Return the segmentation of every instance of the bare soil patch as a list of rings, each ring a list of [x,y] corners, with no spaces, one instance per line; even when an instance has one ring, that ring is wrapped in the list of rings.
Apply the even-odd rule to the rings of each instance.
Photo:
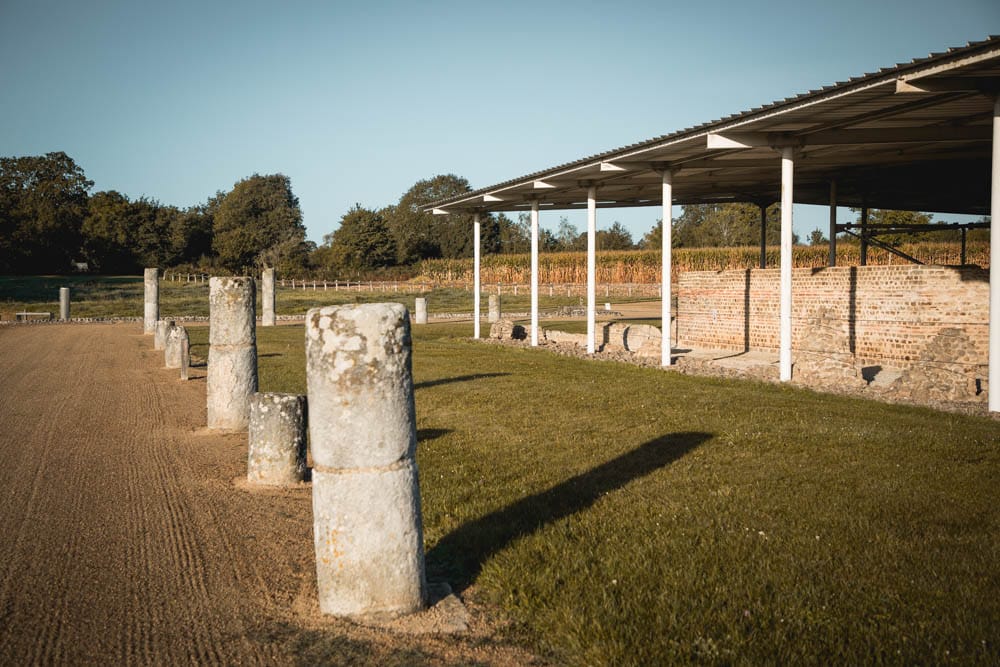
[[[246,435],[206,433],[204,368],[191,368],[192,381],[180,382],[177,371],[162,368],[163,359],[135,324],[3,328],[0,332],[0,484],[3,494],[0,535],[0,664],[72,663],[327,664],[539,664],[535,657],[503,641],[493,613],[468,600],[471,617],[467,633],[414,635],[323,617],[317,610],[313,556],[310,486],[260,492],[232,483],[245,474]]]

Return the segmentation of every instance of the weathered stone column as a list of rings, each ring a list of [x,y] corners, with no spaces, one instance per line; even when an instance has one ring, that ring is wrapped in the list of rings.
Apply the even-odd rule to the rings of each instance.
[[[250,483],[268,485],[291,485],[302,481],[306,466],[306,443],[305,420],[306,396],[265,392],[253,394],[250,399],[249,436],[247,478]]]
[[[274,268],[264,268],[262,274],[262,326],[275,326],[275,289]]]
[[[306,356],[310,444],[314,465],[312,474],[314,529],[320,610],[341,616],[396,615],[417,611],[426,604],[426,586],[418,477],[414,456],[416,440],[409,314],[402,304],[348,305],[309,309],[306,319]]]
[[[60,319],[64,321],[70,319],[70,289],[67,287],[61,287],[59,290]]]
[[[415,324],[427,324],[427,300],[423,297],[417,297],[415,300]]]
[[[175,322],[172,320],[157,320],[154,332],[154,350],[165,350],[166,342],[167,338],[171,331],[175,326]]]
[[[498,322],[502,318],[501,307],[501,299],[499,295],[489,295],[488,316],[488,322],[493,323]]]
[[[159,318],[158,296],[158,281],[159,273],[157,268],[146,268],[144,271],[144,334],[153,334],[155,331],[156,323]]]
[[[188,366],[189,362],[184,362],[183,357],[189,348],[189,335],[184,326],[172,326],[166,336],[165,347],[165,368],[178,369]]]
[[[249,419],[249,397],[258,390],[257,359],[255,336],[255,283],[251,277],[210,277],[210,321],[207,381],[207,413],[208,429],[242,430],[247,428]]]

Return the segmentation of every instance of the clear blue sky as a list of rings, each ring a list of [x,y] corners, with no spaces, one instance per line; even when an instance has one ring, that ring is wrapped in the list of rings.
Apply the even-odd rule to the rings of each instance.
[[[65,151],[81,165],[98,190],[111,189],[184,207],[198,203],[249,174],[281,172],[289,176],[300,199],[310,238],[319,242],[355,202],[374,208],[392,203],[417,180],[445,172],[464,176],[477,188],[713,119],[1000,32],[1000,3],[995,0],[910,0],[630,2],[487,2],[193,2],[0,0],[0,156]],[[599,227],[621,220],[637,239],[660,217],[656,208],[600,211]],[[801,235],[827,222],[824,209],[797,205],[795,229]],[[543,226],[556,227],[560,213],[543,214]],[[572,213],[571,221],[583,228],[581,213]]]

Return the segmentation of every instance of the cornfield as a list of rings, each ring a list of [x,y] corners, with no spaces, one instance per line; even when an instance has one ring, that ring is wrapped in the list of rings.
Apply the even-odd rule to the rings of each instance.
[[[597,253],[597,283],[656,283],[660,281],[660,252],[651,250],[611,251]],[[759,267],[759,246],[726,248],[679,248],[672,251],[672,278],[685,271],[713,271]],[[540,283],[577,284],[586,282],[586,253],[580,252],[545,253],[539,256],[539,279]],[[481,258],[481,280],[485,283],[526,284],[530,279],[530,254],[488,255]],[[420,265],[420,279],[436,282],[469,282],[473,280],[473,260],[469,258],[424,260]],[[901,245],[899,249],[927,264],[942,265],[959,265],[961,250],[957,243],[917,242]],[[828,246],[824,245],[793,247],[793,266],[797,268],[825,267],[828,259]],[[966,263],[989,267],[989,243],[984,240],[968,243]],[[854,244],[839,244],[837,250],[837,266],[857,266],[860,262],[860,248]],[[909,262],[882,249],[870,247],[868,253],[868,265],[905,264]],[[774,246],[766,249],[768,268],[778,268],[781,248]]]

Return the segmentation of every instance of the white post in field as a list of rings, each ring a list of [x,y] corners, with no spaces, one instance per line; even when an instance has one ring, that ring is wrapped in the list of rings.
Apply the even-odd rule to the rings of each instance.
[[[539,204],[537,199],[532,201],[531,216],[531,283],[530,287],[531,293],[531,346],[538,346],[538,265],[539,243]]]
[[[781,215],[780,276],[780,302],[779,377],[782,382],[792,380],[792,356],[791,352],[792,334],[791,312],[792,308],[792,254],[793,170],[793,147],[784,147],[781,151]]]
[[[594,354],[596,346],[595,342],[596,326],[596,187],[592,185],[588,187],[587,275],[587,354]]]
[[[474,319],[474,339],[480,339],[480,286],[481,268],[480,264],[481,252],[481,227],[479,215],[477,212],[474,216],[474,309],[473,317]]]
[[[661,246],[662,250],[661,265],[661,366],[668,366],[672,365],[671,344],[671,318],[672,294],[671,289],[672,257],[672,173],[669,169],[665,169],[662,174],[662,233]]]

